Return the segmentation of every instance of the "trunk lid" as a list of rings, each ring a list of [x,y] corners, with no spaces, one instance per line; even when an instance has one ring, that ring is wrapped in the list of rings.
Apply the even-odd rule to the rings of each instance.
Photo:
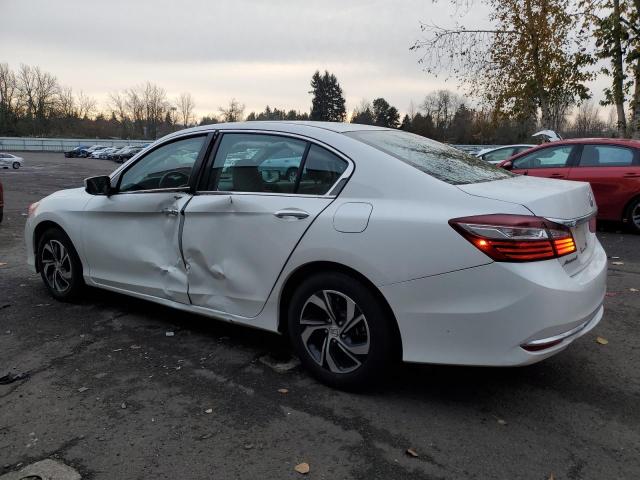
[[[459,189],[470,195],[519,204],[531,211],[534,215],[552,220],[570,227],[577,249],[575,253],[558,258],[558,260],[569,275],[574,275],[583,269],[590,261],[594,251],[596,239],[595,232],[589,231],[589,219],[596,214],[597,208],[591,188],[590,183],[550,179],[525,176],[517,176],[509,179],[464,185],[458,185]]]

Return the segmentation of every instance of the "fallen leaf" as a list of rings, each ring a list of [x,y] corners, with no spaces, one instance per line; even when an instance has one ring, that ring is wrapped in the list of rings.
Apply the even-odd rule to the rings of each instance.
[[[310,465],[307,463],[303,462],[295,466],[294,469],[297,472],[301,474],[308,474],[310,470]]]
[[[253,444],[249,443],[244,445],[244,449],[249,450],[253,448]]]
[[[8,264],[5,262],[0,262],[0,267],[6,266]]]
[[[606,345],[610,342],[608,340],[602,337],[598,336],[596,339],[597,344]]]
[[[168,337],[172,337],[174,336],[174,332],[172,331],[168,331],[164,334]]]
[[[417,457],[419,456],[415,449],[411,448],[409,448],[406,450],[406,454],[412,457]]]
[[[81,393],[82,393],[88,390],[90,388],[82,386],[84,387],[82,387],[78,388],[78,392]]]
[[[551,473],[548,478],[548,480],[555,480],[555,477],[553,473]]]
[[[205,411],[206,414],[211,414],[213,411],[213,409],[211,408],[207,409]]]
[[[278,392],[282,394],[288,394],[289,390],[285,388],[280,388],[282,389],[278,389]]]
[[[640,291],[640,290],[639,290],[635,288],[631,288],[628,290],[632,292],[636,292]]]
[[[616,292],[609,292],[605,293],[605,296],[608,297],[613,297],[617,296],[618,293]]]
[[[616,261],[610,263],[613,265],[624,265],[624,262]]]
[[[497,419],[497,423],[500,425],[505,426],[507,425],[507,422],[503,419],[499,419],[501,418]]]
[[[126,409],[127,407],[126,402],[122,402],[121,407],[122,409]]]

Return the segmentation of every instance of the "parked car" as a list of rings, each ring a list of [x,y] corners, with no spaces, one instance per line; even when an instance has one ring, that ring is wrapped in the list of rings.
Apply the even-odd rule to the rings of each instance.
[[[82,145],[69,150],[64,152],[64,156],[67,158],[72,158],[79,157],[81,152],[90,147],[83,145]]]
[[[2,223],[3,217],[4,205],[3,186],[2,182],[0,180],[0,223]]]
[[[113,147],[103,147],[95,149],[90,153],[89,158],[99,159],[101,154],[105,151],[109,151],[108,150]]]
[[[130,149],[123,153],[121,153],[117,156],[116,160],[117,162],[122,163],[127,160],[128,160],[144,149],[144,147],[131,147]]]
[[[527,150],[535,146],[532,144],[518,144],[514,145],[510,145],[492,148],[482,149],[474,155],[492,164],[497,164],[514,155]]]
[[[584,139],[561,140],[545,144],[517,155],[501,163],[502,167],[515,173],[532,176],[590,182],[598,207],[598,219],[613,221],[622,221],[633,231],[640,234],[640,140],[594,138]]]
[[[56,192],[31,206],[25,229],[28,264],[39,272],[52,297],[65,301],[78,297],[86,284],[142,298],[182,310],[288,335],[303,365],[321,380],[333,386],[349,388],[376,381],[397,356],[409,362],[503,366],[535,363],[559,352],[595,326],[602,317],[608,259],[593,230],[596,209],[589,183],[556,181],[513,174],[443,144],[402,131],[355,124],[303,122],[251,122],[210,125],[176,132],[158,141],[134,160],[116,169],[111,175],[88,178],[84,187]],[[259,168],[285,150],[298,161],[298,176],[275,182],[264,181]]]
[[[108,159],[108,156],[114,152],[120,150],[120,147],[110,147],[100,150],[96,151],[91,155],[98,155],[94,157],[92,158],[107,159]]]
[[[80,153],[77,157],[85,158],[90,156],[94,151],[106,148],[106,146],[100,145],[94,145],[84,149],[81,149]]]
[[[106,154],[105,158],[109,160],[113,160],[122,152],[129,148],[128,146],[123,146],[125,147],[114,147],[114,150]]]
[[[8,153],[0,152],[0,168],[9,169],[7,168],[19,169],[23,165],[24,159],[21,157]]]

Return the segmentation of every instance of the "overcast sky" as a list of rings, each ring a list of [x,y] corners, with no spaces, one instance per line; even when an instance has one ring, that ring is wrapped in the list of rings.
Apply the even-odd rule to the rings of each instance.
[[[57,76],[60,82],[106,102],[107,93],[139,84],[149,80],[165,88],[170,99],[185,91],[195,96],[197,114],[215,113],[233,97],[246,105],[245,113],[262,110],[266,106],[310,111],[309,80],[314,71],[327,69],[338,77],[345,94],[349,113],[363,99],[384,97],[401,111],[406,111],[412,99],[417,105],[427,92],[440,88],[456,89],[456,82],[424,74],[417,62],[419,54],[408,49],[421,35],[420,21],[451,25],[453,9],[446,0],[435,4],[430,0],[170,0],[57,0],[0,0],[0,60],[15,68],[21,63],[37,65]],[[486,10],[475,4],[466,18],[475,25],[486,20]]]

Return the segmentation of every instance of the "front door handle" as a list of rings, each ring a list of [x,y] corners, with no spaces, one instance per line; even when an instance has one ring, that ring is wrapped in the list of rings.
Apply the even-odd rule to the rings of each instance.
[[[176,208],[169,207],[167,208],[163,208],[162,211],[165,215],[174,216],[175,216],[179,215],[180,211]]]
[[[640,177],[640,174],[636,173],[626,173],[622,176],[625,178],[636,178]]]
[[[293,208],[286,208],[288,209],[283,209],[276,212],[273,214],[278,218],[285,219],[289,218],[290,219],[296,219],[300,220],[309,217],[309,213],[305,211],[299,209]]]
[[[549,176],[552,178],[565,178],[565,175],[557,173],[554,173]]]

